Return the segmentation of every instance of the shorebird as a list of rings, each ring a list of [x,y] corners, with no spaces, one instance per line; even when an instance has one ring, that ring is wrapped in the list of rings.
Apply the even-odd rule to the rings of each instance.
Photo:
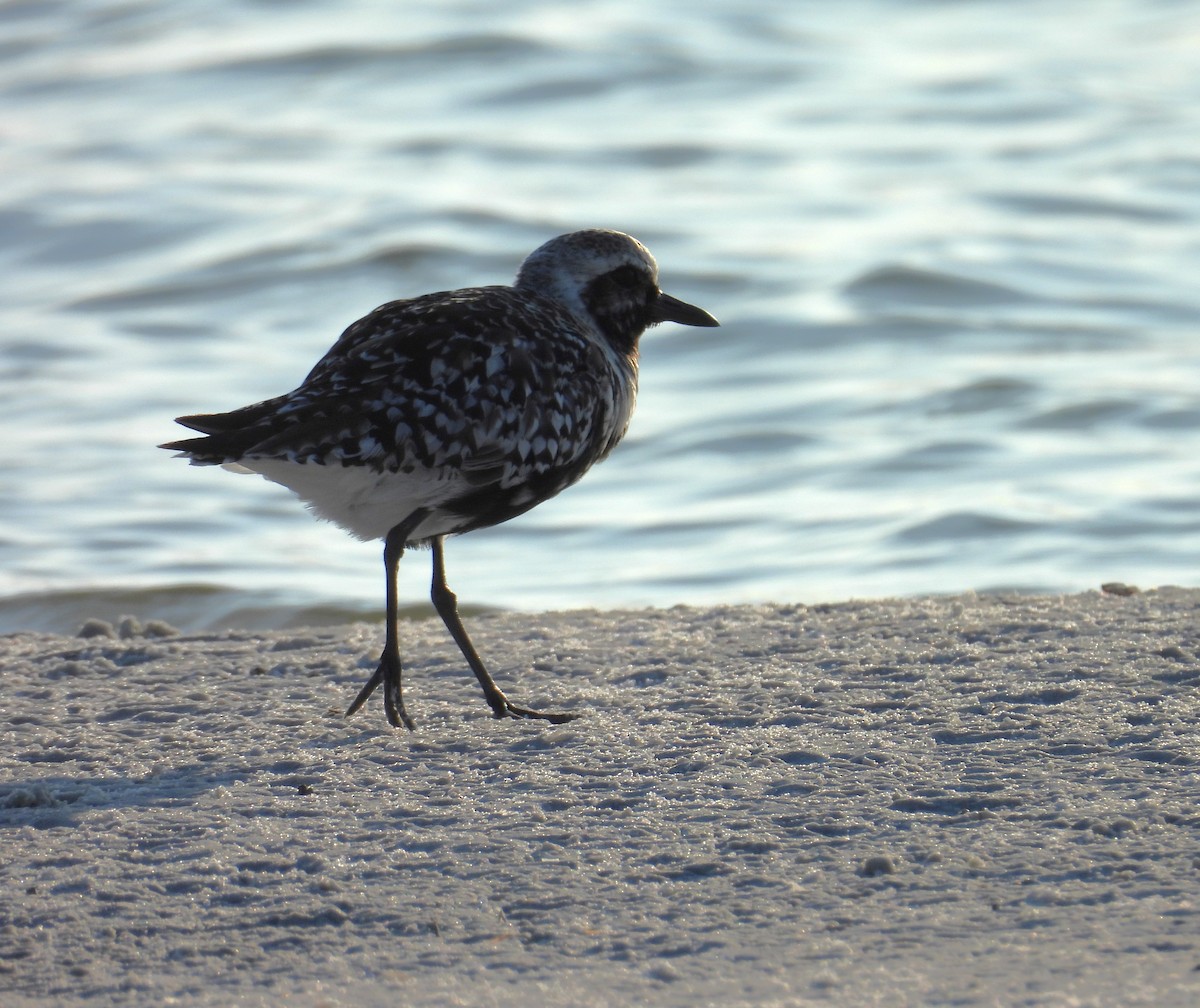
[[[397,569],[405,548],[428,545],[432,550],[431,600],[498,718],[536,718],[560,724],[576,715],[543,713],[512,704],[489,674],[465,630],[444,570],[444,537],[500,524],[558,494],[611,452],[626,432],[636,398],[639,339],[646,329],[664,321],[707,327],[719,324],[710,314],[660,291],[656,261],[640,242],[620,232],[595,229],[564,234],[543,244],[524,260],[512,286],[489,286],[434,293],[382,305],[347,328],[297,389],[281,396],[228,412],[180,417],[177,422],[204,435],[163,444],[197,465],[217,465],[262,476],[293,491],[317,517],[331,521],[363,540],[383,539],[386,592],[385,642],[377,669],[345,713],[353,715],[382,683],[386,717],[392,726],[415,727],[404,705],[397,619]]]

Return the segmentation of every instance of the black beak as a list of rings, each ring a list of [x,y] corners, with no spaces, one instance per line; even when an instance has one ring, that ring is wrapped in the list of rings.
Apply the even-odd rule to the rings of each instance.
[[[670,321],[685,325],[701,327],[717,327],[721,324],[707,312],[700,308],[684,302],[665,293],[660,292],[655,305],[655,311],[656,321]]]

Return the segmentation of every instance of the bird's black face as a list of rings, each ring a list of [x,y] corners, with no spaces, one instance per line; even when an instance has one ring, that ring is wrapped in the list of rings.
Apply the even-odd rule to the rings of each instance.
[[[649,271],[627,263],[594,278],[583,289],[582,298],[587,309],[606,337],[618,352],[629,354],[635,350],[639,337],[649,327],[663,321],[671,321],[694,326],[718,326],[718,322],[706,312],[661,292]]]
[[[627,264],[617,267],[591,280],[582,290],[582,299],[586,308],[605,336],[619,352],[628,354],[633,350],[642,332],[656,321],[654,306],[658,297],[657,287],[647,270]]]

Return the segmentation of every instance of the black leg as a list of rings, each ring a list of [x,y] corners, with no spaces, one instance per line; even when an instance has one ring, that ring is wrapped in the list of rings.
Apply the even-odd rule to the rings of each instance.
[[[434,606],[476,677],[496,718],[510,717],[543,719],[555,723],[563,723],[574,719],[578,715],[541,713],[516,706],[509,701],[487,671],[468,636],[457,611],[457,598],[447,585],[444,561],[443,536],[434,536],[431,541],[433,551],[431,597]]]
[[[348,709],[345,716],[349,717],[358,711],[378,686],[383,685],[385,711],[389,722],[395,727],[403,726],[413,731],[414,723],[407,713],[403,702],[401,675],[402,671],[398,641],[397,569],[408,539],[429,513],[422,509],[415,512],[404,521],[391,529],[385,538],[384,559],[386,586],[386,616],[385,643],[378,667]]]

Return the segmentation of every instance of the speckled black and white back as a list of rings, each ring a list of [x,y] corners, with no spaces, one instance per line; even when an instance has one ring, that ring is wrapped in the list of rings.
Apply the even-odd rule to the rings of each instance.
[[[255,472],[296,492],[314,512],[364,539],[380,538],[406,516],[424,508],[429,514],[409,537],[411,542],[498,524],[563,491],[612,450],[626,431],[636,400],[638,339],[647,327],[664,319],[662,304],[668,301],[703,316],[689,324],[716,324],[705,315],[659,292],[655,259],[639,242],[617,231],[589,230],[559,236],[537,249],[523,262],[513,287],[493,286],[436,293],[385,304],[349,327],[296,391],[228,413],[180,418],[180,422],[209,436],[171,443],[198,464],[221,464]]]

